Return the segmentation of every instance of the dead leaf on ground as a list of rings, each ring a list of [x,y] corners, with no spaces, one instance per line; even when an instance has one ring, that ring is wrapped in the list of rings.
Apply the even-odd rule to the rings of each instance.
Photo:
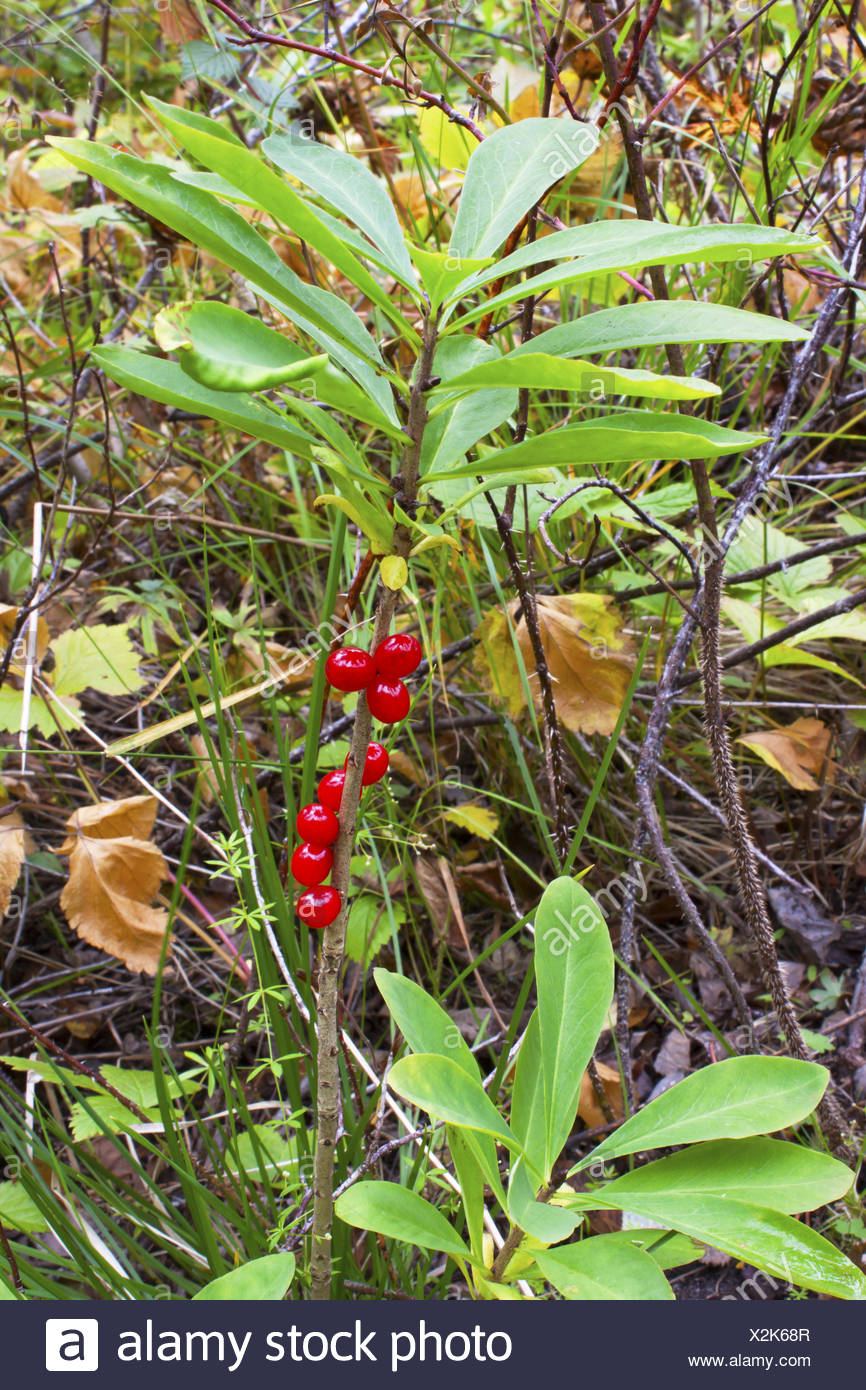
[[[24,823],[18,811],[10,808],[0,818],[0,919],[8,912],[13,890],[17,883],[24,860],[26,846],[25,842],[26,832]]]
[[[70,856],[70,874],[60,898],[62,909],[79,936],[122,961],[131,970],[156,974],[167,927],[167,913],[150,905],[168,871],[161,851],[149,840],[156,814],[156,797],[138,796],[81,808],[66,822],[70,834],[59,851]]]
[[[607,596],[598,594],[575,594],[538,598],[538,615],[542,644],[554,687],[554,701],[558,718],[573,732],[608,735],[613,731],[626,694],[632,671],[634,648],[618,609]],[[493,692],[506,702],[510,713],[515,716],[525,708],[524,693],[506,614],[495,609],[483,622],[478,633],[481,639],[476,660],[484,667]],[[541,710],[540,688],[526,623],[522,616],[516,625],[515,636],[526,669],[534,704]],[[516,603],[509,609],[512,621],[517,609]]]
[[[206,31],[189,0],[162,0],[157,6],[159,24],[165,38],[169,43],[186,44],[205,35]]]
[[[761,731],[741,737],[736,741],[748,747],[785,778],[794,789],[811,791],[819,789],[819,779],[826,764],[828,772],[832,772],[833,766],[827,756],[832,733],[821,720],[811,717],[800,717],[788,726]]]
[[[578,1105],[578,1116],[588,1128],[593,1128],[606,1124],[606,1118],[599,1104],[588,1072],[584,1072],[581,1082]],[[623,1115],[622,1081],[618,1071],[600,1061],[596,1065],[605,1095],[615,1118],[619,1120]]]

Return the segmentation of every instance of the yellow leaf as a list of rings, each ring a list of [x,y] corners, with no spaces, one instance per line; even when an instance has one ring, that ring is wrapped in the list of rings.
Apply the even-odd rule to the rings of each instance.
[[[168,922],[167,912],[149,906],[167,872],[161,851],[148,840],[156,817],[156,797],[138,796],[79,809],[66,823],[70,834],[60,851],[70,855],[70,875],[60,899],[62,909],[79,936],[122,961],[131,970],[156,974]]]
[[[406,561],[401,556],[390,555],[383,558],[380,567],[382,582],[389,590],[398,591],[403,588],[408,579],[408,567]]]
[[[800,717],[788,726],[761,731],[741,737],[736,741],[748,747],[773,768],[795,789],[807,791],[818,790],[819,778],[825,765],[831,737],[831,733],[821,720],[811,717]],[[834,765],[829,763],[830,772]]]
[[[0,604],[0,654],[4,655],[12,635],[19,613],[18,607]],[[29,618],[16,640],[9,671],[17,675],[22,675],[28,652],[30,623]],[[37,623],[36,652],[36,664],[40,665],[49,644],[49,629],[44,619],[40,617]]]
[[[597,594],[578,594],[538,598],[538,617],[542,646],[553,685],[556,714],[566,727],[577,733],[609,735],[614,729],[630,679],[634,650],[630,637],[624,632],[622,616],[608,596]],[[505,702],[512,716],[525,709],[525,696],[507,615],[496,609],[482,623],[478,633],[482,641],[476,661],[483,667],[493,693]],[[541,694],[530,640],[524,617],[520,617],[513,635],[522,656],[534,705],[541,710]],[[513,620],[518,604],[509,609]]]
[[[52,680],[53,691],[59,696],[74,695],[89,688],[111,695],[120,695],[139,689],[144,682],[138,671],[139,657],[132,644],[127,625],[98,624],[87,627],[70,628],[51,642],[56,664]]]
[[[445,819],[459,827],[482,839],[487,840],[493,838],[498,827],[499,821],[495,813],[488,808],[477,802],[466,802],[460,806],[449,810],[445,814]]]
[[[7,810],[0,818],[0,919],[9,911],[12,892],[17,882],[25,856],[25,828],[23,820],[17,810]]]
[[[421,144],[434,163],[442,169],[465,170],[473,150],[478,142],[464,129],[448,119],[439,108],[431,107],[423,110],[418,119],[418,127]],[[426,205],[423,210],[426,214]]]

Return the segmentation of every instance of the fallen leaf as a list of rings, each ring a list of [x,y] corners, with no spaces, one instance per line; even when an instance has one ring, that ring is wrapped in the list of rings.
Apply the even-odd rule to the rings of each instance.
[[[598,1102],[589,1074],[585,1072],[581,1081],[578,1105],[578,1115],[587,1127],[592,1128],[606,1124],[606,1118]],[[600,1061],[596,1065],[605,1095],[616,1119],[621,1119],[623,1115],[623,1103],[621,1078],[618,1071]]]
[[[761,731],[740,737],[737,742],[749,747],[765,762],[781,774],[792,787],[799,790],[810,791],[817,790],[825,763],[831,771],[833,764],[826,758],[832,733],[821,720],[809,716],[798,718],[788,726]]]
[[[493,838],[498,827],[499,821],[495,813],[480,803],[469,801],[445,812],[445,819],[461,828],[482,839],[488,840]]]
[[[161,0],[157,7],[159,24],[165,39],[170,43],[186,44],[204,35],[206,31],[189,0]]]
[[[138,671],[139,657],[130,639],[128,625],[97,624],[90,626],[71,628],[52,641],[55,664],[52,680],[53,692],[60,697],[77,694],[85,689],[95,689],[106,695],[121,695],[139,689],[144,682]]]
[[[576,594],[538,598],[538,616],[542,645],[553,683],[556,714],[565,726],[576,733],[610,735],[622,707],[631,674],[634,650],[632,641],[624,631],[622,615],[608,597],[600,594]],[[520,713],[525,707],[524,691],[506,614],[497,609],[484,620],[478,633],[481,638],[477,660],[485,666],[492,691],[505,701],[512,716]],[[539,683],[525,619],[521,616],[513,632],[525,666],[534,704],[541,710]],[[510,610],[511,621],[518,608],[515,603]]]
[[[131,970],[156,974],[167,927],[167,912],[149,906],[167,872],[162,852],[149,841],[155,818],[157,802],[154,796],[138,796],[81,808],[66,823],[70,834],[59,851],[70,855],[69,879],[60,898],[62,909],[79,936],[122,961]]]
[[[10,808],[0,818],[0,918],[6,915],[9,908],[12,894],[18,880],[25,855],[25,825],[18,811]]]

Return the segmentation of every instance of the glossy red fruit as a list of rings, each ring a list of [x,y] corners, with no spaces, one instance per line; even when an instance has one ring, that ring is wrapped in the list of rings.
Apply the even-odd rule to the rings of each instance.
[[[362,785],[366,786],[374,784],[383,778],[389,768],[389,759],[387,751],[380,743],[370,742],[368,746],[362,778]],[[348,765],[348,756],[344,765],[344,767]]]
[[[373,717],[386,724],[394,724],[406,717],[411,703],[409,691],[402,681],[387,680],[381,677],[374,680],[367,689],[367,703]]]
[[[405,633],[396,633],[383,640],[374,651],[373,659],[377,675],[390,680],[402,678],[412,673],[418,666],[422,658],[422,648],[420,642],[412,635]]]
[[[343,647],[330,654],[326,662],[326,676],[331,686],[342,692],[356,692],[367,687],[376,673],[371,655],[361,649],[353,647]]]
[[[298,915],[310,928],[322,929],[330,925],[338,916],[342,901],[340,893],[332,887],[312,887],[298,898],[296,908]]]
[[[318,787],[318,797],[321,804],[336,814],[339,814],[343,788],[345,781],[345,772],[341,770],[336,770],[329,773],[320,780]]]
[[[339,832],[339,822],[336,814],[321,803],[313,803],[301,809],[296,819],[296,829],[302,839],[318,846],[329,846],[336,840]]]
[[[333,854],[330,848],[320,845],[303,843],[294,850],[291,861],[291,871],[296,882],[306,887],[318,886],[326,879],[332,868]]]

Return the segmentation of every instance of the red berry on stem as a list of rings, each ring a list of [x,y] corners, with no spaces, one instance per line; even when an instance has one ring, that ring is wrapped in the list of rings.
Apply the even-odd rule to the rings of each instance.
[[[330,925],[338,916],[342,902],[340,893],[332,887],[312,887],[298,898],[296,908],[298,915],[310,928],[322,929]]]
[[[395,681],[376,678],[367,689],[367,703],[373,717],[386,724],[395,724],[407,716],[411,702],[409,692],[405,685],[399,680]]]
[[[327,679],[332,687],[342,692],[356,692],[367,687],[375,673],[373,661],[369,654],[361,649],[353,647],[342,647],[329,655],[325,667]]]
[[[367,786],[375,783],[382,779],[389,768],[389,759],[387,751],[380,743],[370,742],[368,746],[362,778],[362,785]],[[343,767],[348,766],[348,756]]]
[[[330,848],[320,845],[303,843],[294,850],[291,861],[291,871],[295,881],[306,887],[313,887],[321,884],[331,871],[333,860],[333,854]]]
[[[319,803],[312,803],[301,810],[296,819],[296,829],[302,839],[319,846],[329,846],[336,840],[339,832],[339,822],[335,813]]]
[[[396,633],[383,640],[376,648],[373,654],[373,659],[377,675],[390,680],[402,678],[412,673],[418,666],[422,657],[422,648],[420,642],[413,636],[407,633]]]
[[[343,788],[345,781],[345,772],[341,770],[336,770],[329,773],[320,780],[318,787],[318,798],[322,805],[336,814],[339,814]]]

